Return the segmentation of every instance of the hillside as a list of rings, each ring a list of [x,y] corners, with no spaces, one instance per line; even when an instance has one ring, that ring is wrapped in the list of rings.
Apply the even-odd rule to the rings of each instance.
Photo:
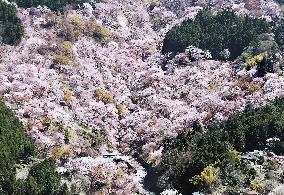
[[[221,0],[214,1],[156,0],[49,1],[15,0],[14,4],[6,0],[0,0],[0,93],[6,106],[13,111],[38,152],[27,162],[16,162],[30,170],[20,185],[34,185],[34,178],[40,187],[33,194],[58,194],[62,193],[81,194],[190,194],[195,191],[206,194],[244,194],[254,191],[261,194],[284,194],[283,173],[284,143],[284,119],[283,110],[284,82],[284,29],[282,1],[246,0],[235,1]],[[28,194],[30,191],[5,191],[0,181],[0,194]],[[57,185],[40,183],[37,173],[45,175],[48,181]],[[39,167],[48,165],[47,174]],[[231,166],[227,171],[223,169],[226,165]],[[47,177],[49,173],[55,174],[52,178]],[[272,174],[271,178],[265,177],[268,173]],[[235,186],[234,190],[227,186]],[[235,179],[235,175],[242,177]],[[24,170],[19,169],[17,174]]]

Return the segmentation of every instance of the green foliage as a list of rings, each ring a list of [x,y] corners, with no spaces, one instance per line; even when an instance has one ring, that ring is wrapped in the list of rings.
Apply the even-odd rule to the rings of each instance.
[[[2,22],[3,22],[13,21],[15,19],[17,11],[15,6],[10,4],[8,4],[2,1],[0,1],[0,18]]]
[[[21,180],[17,181],[15,185],[15,189],[13,193],[13,195],[27,195],[31,194],[36,195],[40,195],[41,190],[38,185],[34,177],[29,177],[25,180]]]
[[[275,39],[281,50],[284,51],[284,19],[280,20],[282,21],[277,22],[273,30],[273,32],[275,35]]]
[[[188,20],[170,30],[165,37],[162,52],[165,53],[173,52],[173,54],[184,51],[187,46],[192,45],[205,50],[209,50],[212,54],[213,59],[223,59],[222,55],[220,54],[224,49],[228,49],[230,52],[230,59],[232,60],[241,54],[245,47],[246,47],[256,38],[258,34],[269,32],[271,31],[271,24],[270,24],[264,20],[248,17],[239,17],[231,9],[226,9],[219,13],[215,16],[212,14],[210,9],[204,9],[198,13],[194,20]]]
[[[64,6],[69,5],[75,5],[73,6],[81,5],[88,2],[88,3],[93,4],[97,2],[99,2],[99,0],[12,0],[15,2],[21,7],[27,8],[32,7],[42,6],[46,6],[52,10],[55,11],[62,11]]]
[[[280,98],[269,104],[265,106],[254,109],[249,109],[245,112],[231,117],[225,122],[221,124],[221,128],[230,135],[228,141],[239,151],[252,151],[256,149],[260,150],[264,149],[266,145],[266,141],[268,138],[277,137],[283,141],[284,139],[284,99]]]
[[[259,182],[254,182],[256,183],[251,184],[251,189],[259,191],[260,190],[264,188],[264,184]]]
[[[18,19],[16,13],[17,13],[16,8],[13,4],[9,4],[5,2],[1,1],[0,2],[0,38],[3,43],[11,45],[15,45],[19,43],[20,42],[23,35],[24,35],[24,31],[20,20]]]
[[[94,95],[96,96],[96,98],[106,103],[113,103],[114,101],[114,97],[112,93],[110,92],[108,92],[100,88],[96,88]]]
[[[70,194],[67,186],[65,185],[64,185],[60,187],[60,182],[61,176],[56,172],[55,167],[55,160],[50,158],[51,159],[46,159],[43,161],[31,167],[28,178],[25,180],[21,180],[17,181],[16,186],[14,193],[16,195],[20,194],[23,195],[31,195],[29,194],[38,195],[68,195]]]
[[[183,192],[187,192],[192,189],[199,190],[205,190],[207,194],[211,186],[206,184],[206,181],[200,180],[201,172],[205,170],[206,167],[214,165],[214,167],[220,167],[221,178],[235,170],[239,170],[240,173],[244,172],[240,168],[241,164],[236,152],[228,141],[228,134],[223,132],[223,130],[217,125],[212,126],[210,130],[206,132],[202,131],[201,127],[195,124],[195,133],[187,133],[183,135],[179,135],[177,139],[166,143],[165,148],[165,152],[163,155],[162,161],[159,167],[162,174],[161,175],[158,183],[159,187],[166,188],[173,187]],[[227,178],[227,182],[233,183],[231,178]],[[190,180],[193,179],[193,183],[198,184],[197,186],[193,186]],[[202,189],[195,189],[200,188]]]
[[[246,152],[256,150],[264,150],[266,146],[266,140],[270,138],[276,137],[281,140],[271,148],[274,153],[283,154],[284,126],[284,98],[280,98],[265,106],[253,109],[249,108],[243,113],[237,114],[230,117],[226,121],[208,126],[205,133],[200,126],[194,125],[195,132],[191,133],[186,133],[178,136],[176,140],[165,142],[165,148],[161,164],[159,166],[161,173],[158,184],[162,188],[174,187],[182,192],[186,192],[190,189],[195,189],[189,181],[194,177],[199,179],[203,170],[209,166],[220,167],[220,177],[222,185],[227,186],[229,192],[235,192],[239,189],[238,186],[248,185],[255,178],[256,174],[255,170],[245,161],[240,160],[240,156],[237,151]],[[201,189],[194,190],[204,190],[207,194],[209,190],[203,187],[207,185],[200,185]]]
[[[205,167],[203,171],[200,174],[193,177],[193,181],[194,185],[198,185],[207,187],[211,187],[218,181],[219,177],[219,168],[215,168],[215,167],[210,165],[210,166]]]
[[[33,166],[30,171],[29,176],[29,177],[33,177],[41,190],[41,194],[45,195],[51,195],[55,194],[59,191],[60,185],[60,177],[59,173],[56,172],[55,167],[55,160],[51,159],[47,159],[42,162]]]
[[[267,56],[264,56],[264,57],[261,61],[257,62],[257,76],[259,77],[263,77],[265,74],[271,72],[269,73],[273,72],[273,64],[272,60]]]
[[[28,178],[24,180],[16,180],[15,176],[16,174],[16,164],[21,160],[27,160],[28,157],[35,154],[35,147],[27,137],[19,120],[15,117],[13,112],[6,108],[3,102],[0,102],[0,195],[6,195],[8,194],[15,195],[68,195],[68,189],[65,185],[60,189],[60,175],[56,172],[55,167],[55,161],[52,159],[47,159],[42,162],[35,165],[31,167]]]
[[[7,194],[11,194],[15,180],[15,164],[21,159],[25,159],[31,155],[34,155],[35,149],[30,140],[26,137],[25,133],[21,124],[15,116],[13,112],[6,108],[3,102],[1,100],[0,105],[0,193]]]
[[[267,73],[277,72],[277,71],[280,67],[275,66],[275,56],[274,54],[280,51],[280,46],[279,48],[278,43],[280,44],[281,40],[277,42],[273,33],[265,33],[260,35],[259,35],[256,40],[252,41],[248,47],[245,50],[237,59],[237,61],[245,66],[247,70],[251,69],[251,68],[256,66],[257,70],[257,76],[262,77]]]
[[[16,20],[13,22],[6,22],[4,25],[4,31],[2,35],[1,34],[3,43],[11,45],[15,45],[19,44],[20,41],[24,34],[24,30],[21,24],[20,20]]]
[[[71,195],[71,194],[66,184],[64,184],[61,188],[58,194],[56,195]]]

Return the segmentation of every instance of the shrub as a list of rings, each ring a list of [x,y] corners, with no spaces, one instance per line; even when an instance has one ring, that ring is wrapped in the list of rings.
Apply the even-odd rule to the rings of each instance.
[[[95,19],[91,19],[86,25],[87,35],[96,39],[99,41],[108,42],[113,35],[112,34],[107,28],[98,23]]]
[[[246,69],[248,70],[256,66],[257,72],[257,76],[259,77],[263,77],[265,74],[270,72],[270,73],[274,72],[273,61],[273,56],[269,56],[267,52],[263,53],[261,53],[257,55],[251,57],[247,59],[246,65]]]
[[[150,7],[149,5],[150,10],[154,10],[153,9],[160,4],[160,0],[151,0],[150,3]]]
[[[1,40],[4,44],[15,45],[19,44],[23,35],[24,35],[24,30],[20,21],[16,14],[17,12],[16,7],[12,4],[2,1],[0,1],[0,36]]]
[[[261,60],[263,61],[258,62],[257,65],[257,76],[259,77],[263,77],[265,74],[270,72],[270,73],[274,72],[273,67],[273,63],[272,59],[266,56],[263,56],[265,57]]]
[[[104,26],[102,24],[98,23],[96,19],[92,17],[89,20],[85,21],[81,18],[78,16],[67,17],[65,16],[58,17],[50,16],[53,18],[48,17],[47,20],[50,20],[51,26],[55,26],[56,31],[58,36],[71,43],[77,41],[84,35],[95,39],[95,40],[104,44],[110,42],[114,37],[115,39],[115,35],[111,32]]]
[[[53,60],[53,61],[55,64],[59,64],[68,65],[70,61],[69,57],[64,55],[56,55]]]
[[[65,145],[61,147],[55,147],[52,151],[52,155],[56,158],[66,158],[70,153],[70,147],[69,145]]]
[[[68,89],[64,91],[64,97],[63,98],[66,103],[70,103],[72,101],[73,97],[73,92],[70,90]]]
[[[126,113],[127,107],[124,103],[119,104],[117,106],[118,114],[120,114],[120,115],[124,113],[125,111]]]
[[[98,147],[105,142],[106,138],[106,135],[101,132],[98,131],[92,134],[92,147]]]
[[[74,42],[78,40],[83,34],[83,32],[84,26],[79,25],[79,26],[73,24],[77,24],[73,22],[72,23],[72,18],[68,20],[65,18],[64,17],[60,24],[58,21],[58,28],[59,30],[58,35],[63,38],[63,39],[67,41]]]
[[[172,28],[167,34],[164,40],[162,51],[163,54],[171,52],[175,54],[179,52],[183,52],[187,46],[192,45],[204,50],[208,50],[211,52],[213,59],[223,59],[222,52],[226,49],[228,49],[230,53],[229,59],[232,60],[239,56],[248,45],[256,38],[258,34],[269,32],[271,31],[271,24],[261,19],[251,18],[247,16],[245,17],[239,17],[231,9],[226,9],[214,16],[209,9],[204,9],[198,13],[194,20],[189,20],[185,21],[179,26]]]
[[[72,42],[68,41],[64,41],[55,49],[54,50],[56,53],[56,55],[54,55],[53,60],[54,65],[69,65],[67,64],[77,65],[77,62],[74,57],[73,52],[73,46]],[[64,93],[64,99],[66,102],[65,94],[67,98],[67,100],[69,96],[71,97],[72,95],[70,90],[66,90]]]
[[[69,25],[73,26],[72,27],[72,29],[73,33],[77,40],[83,35],[85,26],[83,20],[81,18],[77,17],[72,17],[70,18],[69,19]]]
[[[256,67],[257,69],[257,76],[261,77],[265,75],[266,73],[271,72],[277,72],[277,71],[280,67],[275,65],[277,60],[275,53],[278,53],[280,50],[280,46],[279,48],[278,43],[280,42],[275,39],[275,35],[272,33],[265,33],[259,35],[256,40],[252,41],[248,47],[236,60],[244,64],[247,70],[251,69],[252,67]]]
[[[64,134],[66,139],[65,142],[69,143],[70,140],[73,139],[74,135],[74,132],[71,130],[66,128],[65,130],[64,128]]]
[[[105,103],[113,103],[114,101],[114,97],[112,93],[111,92],[107,92],[100,88],[98,88],[96,89],[94,94],[97,98],[98,99],[104,102]]]
[[[73,44],[69,41],[64,41],[62,45],[63,51],[62,52],[67,55],[71,56],[73,52]]]
[[[260,190],[264,188],[264,184],[259,182],[256,182],[251,184],[251,189],[259,191]]]
[[[200,174],[193,177],[193,181],[194,185],[198,185],[211,187],[215,183],[218,181],[219,173],[219,168],[216,168],[210,165],[210,166],[205,167],[203,171]]]

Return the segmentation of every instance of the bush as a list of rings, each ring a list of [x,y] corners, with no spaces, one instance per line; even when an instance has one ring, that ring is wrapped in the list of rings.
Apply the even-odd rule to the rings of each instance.
[[[0,2],[0,36],[1,40],[4,44],[15,45],[19,44],[23,35],[24,35],[24,30],[20,21],[16,14],[17,12],[16,7],[12,4],[1,1]]]
[[[209,50],[212,54],[213,59],[223,59],[222,53],[225,49],[229,49],[230,54],[229,60],[233,60],[243,52],[244,48],[248,46],[257,36],[257,35],[262,33],[271,32],[271,24],[262,19],[251,18],[247,16],[245,17],[239,17],[231,9],[226,9],[214,16],[209,9],[204,9],[198,13],[194,20],[189,20],[185,21],[179,26],[172,28],[167,34],[164,40],[162,51],[163,54],[171,52],[174,54],[184,51],[187,46],[192,45],[202,49],[203,50]]]
[[[200,174],[193,177],[193,182],[195,185],[199,185],[203,186],[210,187],[215,184],[218,180],[219,174],[219,168],[216,168],[212,166],[208,166],[204,168],[204,169]]]
[[[271,58],[267,56],[264,55],[264,57],[261,61],[257,62],[257,76],[259,77],[263,77],[265,74],[270,72],[270,73],[274,72],[273,66],[273,62]]]
[[[259,182],[254,182],[256,183],[251,184],[251,189],[253,190],[257,190],[258,191],[264,188],[264,184]]]
[[[112,93],[110,92],[104,91],[104,90],[100,88],[96,88],[95,92],[94,94],[97,99],[103,101],[105,103],[113,103],[114,101],[114,97]]]
[[[56,55],[53,60],[54,64],[59,64],[68,65],[70,61],[71,61],[69,57],[64,55]]]

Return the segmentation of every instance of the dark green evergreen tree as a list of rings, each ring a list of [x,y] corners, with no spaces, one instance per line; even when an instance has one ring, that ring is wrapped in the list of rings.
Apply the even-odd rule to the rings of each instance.
[[[0,1],[0,37],[3,43],[11,45],[16,45],[20,42],[23,35],[24,35],[24,31],[20,20],[16,15],[17,11],[15,6],[11,4],[5,3],[7,2]]]
[[[3,102],[0,102],[0,193],[7,194],[12,194],[14,182],[15,182],[15,164],[21,159],[26,159],[30,156],[34,154],[35,150],[34,146],[32,144],[25,134],[25,133],[21,124],[15,116],[13,112],[6,108]]]

